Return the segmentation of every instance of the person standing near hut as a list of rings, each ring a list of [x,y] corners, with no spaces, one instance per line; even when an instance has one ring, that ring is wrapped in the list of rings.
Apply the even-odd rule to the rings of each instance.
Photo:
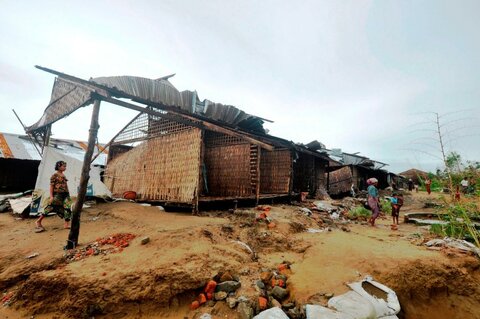
[[[367,199],[368,204],[372,212],[372,217],[368,220],[371,225],[371,226],[375,226],[375,221],[378,217],[380,213],[379,202],[379,196],[377,186],[379,181],[375,178],[371,178],[367,180],[367,185],[369,185],[367,189],[368,194]]]
[[[432,194],[431,193],[431,184],[432,182],[429,177],[426,177],[425,182],[426,192],[427,190],[428,195]]]
[[[469,186],[469,182],[467,177],[464,177],[460,184],[461,184],[462,188],[462,192],[465,194],[466,194]]]
[[[411,191],[412,191],[414,187],[414,183],[412,179],[410,178],[409,177],[408,184],[408,190]]]
[[[64,220],[64,228],[69,230],[69,223],[71,216],[71,199],[69,193],[67,182],[68,180],[64,174],[67,166],[66,162],[62,161],[58,161],[55,165],[56,172],[51,176],[50,181],[50,197],[48,206],[44,210],[40,217],[36,220],[36,232],[40,232],[45,230],[42,224],[42,221],[49,213],[54,212],[60,217]]]

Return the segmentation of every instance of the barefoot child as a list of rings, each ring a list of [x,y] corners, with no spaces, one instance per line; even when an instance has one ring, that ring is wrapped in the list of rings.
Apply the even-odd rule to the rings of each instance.
[[[390,198],[391,202],[392,212],[392,216],[393,220],[392,229],[396,230],[399,223],[399,215],[400,209],[403,204],[403,194],[394,192],[392,197]]]

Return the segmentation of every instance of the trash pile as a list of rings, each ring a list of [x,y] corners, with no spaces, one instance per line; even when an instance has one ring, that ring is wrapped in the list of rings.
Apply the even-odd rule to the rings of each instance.
[[[305,228],[305,231],[313,233],[322,232],[326,230],[331,232],[331,228],[340,228],[345,231],[350,231],[347,226],[351,222],[348,216],[349,208],[355,205],[355,199],[347,198],[346,200],[337,202],[325,201],[314,201],[309,203],[308,207],[301,207],[298,211],[302,214],[314,220],[321,229],[309,228]],[[296,224],[290,226],[294,232],[299,232],[301,225],[294,225]]]
[[[98,238],[95,242],[88,244],[86,247],[79,249],[68,250],[64,257],[68,263],[69,262],[78,261],[93,255],[105,255],[113,253],[117,253],[122,252],[124,248],[128,247],[130,242],[137,236],[129,233],[119,233],[111,236],[106,237],[102,238]]]

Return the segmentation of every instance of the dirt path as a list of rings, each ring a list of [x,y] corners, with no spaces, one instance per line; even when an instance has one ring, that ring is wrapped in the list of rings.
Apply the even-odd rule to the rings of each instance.
[[[340,294],[347,290],[344,283],[358,280],[368,274],[388,285],[397,292],[404,311],[404,318],[480,318],[480,264],[478,260],[468,256],[429,250],[421,244],[419,237],[428,235],[427,230],[401,223],[399,231],[390,231],[390,220],[380,220],[377,228],[351,223],[344,226],[345,231],[334,225],[319,233],[295,232],[290,225],[291,221],[313,228],[321,229],[316,221],[300,212],[296,206],[280,205],[272,207],[271,215],[277,226],[269,229],[266,224],[254,221],[258,211],[251,209],[240,210],[232,214],[209,212],[200,217],[182,213],[166,213],[155,207],[145,207],[131,203],[96,204],[82,213],[81,248],[98,239],[118,233],[128,233],[136,236],[127,247],[116,253],[93,255],[66,264],[63,249],[68,232],[62,228],[62,221],[55,216],[44,220],[47,231],[39,234],[33,233],[34,220],[17,220],[8,214],[0,214],[0,287],[6,296],[12,296],[10,307],[0,307],[0,318],[83,318],[197,318],[203,313],[211,313],[213,318],[235,318],[239,315],[222,301],[193,311],[188,308],[207,281],[220,272],[229,271],[237,275],[243,285],[236,294],[256,299],[255,283],[263,270],[275,268],[285,260],[292,263],[287,285],[290,291],[290,300],[300,303],[325,303],[324,293]],[[421,193],[406,200],[405,211],[420,209],[424,200]],[[258,254],[256,259],[239,241],[247,244]],[[151,241],[142,246],[141,239],[147,235]],[[37,257],[26,259],[32,253],[39,253]]]

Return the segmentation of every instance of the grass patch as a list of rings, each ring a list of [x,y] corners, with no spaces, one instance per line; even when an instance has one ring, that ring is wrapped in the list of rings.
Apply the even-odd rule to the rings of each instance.
[[[355,219],[359,218],[366,219],[370,218],[371,214],[371,211],[362,206],[357,206],[348,211],[348,217],[351,219]]]
[[[387,215],[391,215],[392,210],[391,203],[389,200],[382,199],[381,201],[380,199],[380,210]]]

